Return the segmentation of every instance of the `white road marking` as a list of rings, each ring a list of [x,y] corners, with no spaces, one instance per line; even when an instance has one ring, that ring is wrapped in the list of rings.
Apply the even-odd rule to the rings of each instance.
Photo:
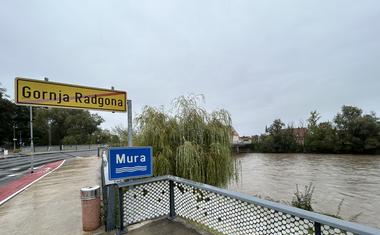
[[[12,177],[22,174],[20,173],[18,174],[12,174],[5,176],[8,177]]]
[[[43,178],[44,177],[50,174],[61,167],[64,163],[65,161],[64,159],[63,162],[57,167],[51,171],[46,174],[43,175],[30,183],[21,189],[17,191],[3,200],[1,201],[0,202],[0,206],[10,199],[26,189],[36,182]]]

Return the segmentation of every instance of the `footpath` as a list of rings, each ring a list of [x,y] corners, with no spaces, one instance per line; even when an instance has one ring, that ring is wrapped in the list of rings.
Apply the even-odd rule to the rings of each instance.
[[[115,234],[115,230],[109,233],[104,232],[104,225],[94,232],[82,232],[82,213],[80,195],[80,188],[87,186],[100,185],[100,174],[101,158],[95,157],[79,157],[63,161],[59,161],[41,166],[33,175],[26,175],[18,180],[7,185],[6,187],[0,188],[0,195],[3,199],[7,198],[0,207],[0,234],[8,234],[71,235],[107,235]],[[199,230],[188,224],[181,221],[170,221],[166,219],[162,219],[129,226],[129,234],[134,235],[204,235],[209,234]],[[18,194],[11,197],[16,191]]]
[[[0,206],[0,228],[1,234],[97,234],[97,232],[87,233],[82,231],[82,222],[80,192],[80,188],[85,186],[100,185],[100,171],[101,159],[97,157],[86,157],[84,158],[75,158],[67,160],[62,166],[50,174],[46,176]],[[100,228],[99,233],[102,233]]]

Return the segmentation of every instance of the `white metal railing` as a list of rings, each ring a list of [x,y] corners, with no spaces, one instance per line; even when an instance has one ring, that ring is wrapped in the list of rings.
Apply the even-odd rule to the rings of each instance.
[[[213,231],[224,234],[264,234],[277,235],[327,234],[343,234],[380,235],[380,230],[355,223],[300,209],[274,202],[200,183],[172,176],[161,176],[116,184],[119,189],[120,229],[125,232],[127,225],[164,216],[171,218],[178,216],[196,222]]]

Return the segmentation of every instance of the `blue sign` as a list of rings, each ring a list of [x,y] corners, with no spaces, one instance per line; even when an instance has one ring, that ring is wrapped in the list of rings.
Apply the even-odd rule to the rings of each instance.
[[[110,148],[109,151],[109,180],[128,179],[133,178],[148,177],[153,175],[153,153],[152,147],[124,147],[120,148]]]

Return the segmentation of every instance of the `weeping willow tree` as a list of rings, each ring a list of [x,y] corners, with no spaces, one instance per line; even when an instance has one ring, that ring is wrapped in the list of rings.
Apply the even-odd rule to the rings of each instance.
[[[182,96],[174,100],[171,113],[162,108],[145,107],[140,115],[136,118],[137,124],[137,130],[135,138],[135,144],[142,146],[152,146],[154,151],[154,175],[160,175],[171,174],[197,181],[219,186],[224,185],[231,179],[235,177],[235,162],[231,154],[230,144],[231,134],[231,118],[229,114],[226,110],[219,110],[209,113],[199,105],[199,101],[203,100],[203,96],[196,96],[192,95],[187,97]]]

